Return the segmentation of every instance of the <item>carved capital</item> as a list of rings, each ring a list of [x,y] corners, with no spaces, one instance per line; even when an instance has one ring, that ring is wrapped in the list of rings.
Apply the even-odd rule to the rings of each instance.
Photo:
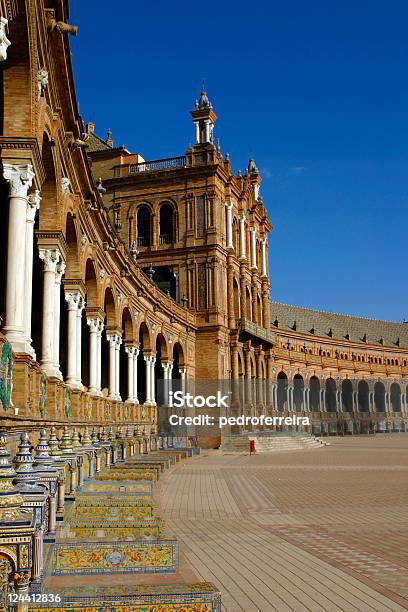
[[[5,61],[7,58],[7,51],[9,46],[11,45],[11,41],[7,37],[6,33],[7,31],[8,21],[5,17],[0,17],[0,61]]]
[[[56,273],[58,264],[60,260],[60,252],[56,249],[40,249],[39,254],[40,259],[44,262],[44,272],[51,272]]]
[[[33,167],[29,164],[25,165],[19,165],[3,164],[4,171],[3,175],[6,181],[8,181],[10,186],[10,197],[16,197],[27,198],[27,194],[35,175],[33,171]]]
[[[77,310],[81,296],[79,292],[71,291],[66,291],[65,294],[65,299],[68,305],[68,310]]]
[[[28,198],[27,215],[27,222],[34,223],[36,213],[40,206],[41,198],[39,190],[35,190],[34,193],[29,194]]]

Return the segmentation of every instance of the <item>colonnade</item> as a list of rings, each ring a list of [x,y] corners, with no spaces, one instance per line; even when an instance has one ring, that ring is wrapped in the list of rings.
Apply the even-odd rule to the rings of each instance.
[[[95,307],[87,308],[85,290],[75,281],[63,280],[66,267],[65,255],[45,232],[39,232],[39,258],[42,263],[42,289],[36,286],[36,291],[42,290],[42,308],[41,355],[37,356],[32,345],[31,330],[32,294],[33,290],[34,226],[36,214],[40,208],[41,198],[39,191],[29,192],[33,184],[34,172],[31,165],[16,165],[4,164],[4,177],[9,185],[9,209],[5,333],[14,351],[28,354],[39,361],[42,369],[50,377],[63,378],[60,366],[61,294],[63,290],[67,312],[67,323],[66,346],[66,383],[72,388],[84,390],[82,360],[83,336],[84,332],[83,321],[85,316],[89,335],[89,351],[87,379],[87,391],[97,396],[102,396],[102,350],[105,337],[109,347],[109,370],[108,397],[113,400],[138,403],[138,362],[142,351],[144,364],[144,375],[145,403],[153,406],[156,402],[156,352],[127,337],[122,337],[122,331],[106,326],[104,313]],[[122,343],[127,359],[127,388],[121,390],[125,397],[121,397],[120,380],[121,361],[120,356]],[[171,380],[173,368],[171,358],[163,366],[164,380]],[[179,373],[181,377],[185,376],[185,369]],[[20,236],[24,237],[23,244],[18,240]]]

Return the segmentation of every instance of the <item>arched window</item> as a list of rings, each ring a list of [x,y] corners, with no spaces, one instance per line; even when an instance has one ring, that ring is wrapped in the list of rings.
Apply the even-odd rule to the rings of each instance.
[[[149,208],[147,206],[143,206],[139,208],[137,216],[138,246],[149,246],[151,243],[151,216]]]
[[[360,412],[369,412],[369,388],[368,383],[364,380],[358,382],[358,408]]]
[[[375,383],[374,388],[374,401],[376,412],[385,412],[386,408],[385,403],[385,389],[384,384],[380,381]]]
[[[327,378],[325,386],[325,394],[326,410],[329,412],[336,412],[337,408],[337,391],[336,384],[333,378]]]
[[[287,406],[287,396],[288,380],[286,374],[283,372],[279,372],[277,379],[277,394],[278,410],[283,411]]]
[[[294,407],[297,412],[301,411],[303,407],[304,393],[304,382],[303,377],[299,374],[295,374],[293,384],[294,389],[293,394],[293,399]]]
[[[345,379],[342,383],[342,394],[341,394],[343,410],[347,412],[353,412],[353,388],[352,383],[349,379]]]
[[[312,411],[320,411],[320,382],[316,376],[312,376],[309,383],[310,387],[309,397],[310,409]]]
[[[174,242],[174,214],[172,206],[169,204],[163,204],[160,208],[160,233],[159,240],[160,244],[170,244]]]
[[[390,398],[392,410],[395,412],[401,412],[401,389],[398,383],[392,383],[391,387],[390,388]]]

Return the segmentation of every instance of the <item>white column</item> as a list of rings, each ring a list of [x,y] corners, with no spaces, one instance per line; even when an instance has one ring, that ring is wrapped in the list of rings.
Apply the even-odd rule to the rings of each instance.
[[[76,387],[78,382],[77,375],[77,317],[79,300],[81,296],[78,291],[65,291],[65,299],[68,305],[68,317],[67,358],[67,377],[66,381],[68,385]]]
[[[54,294],[54,365],[55,375],[62,380],[62,374],[60,370],[59,356],[60,348],[60,302],[61,282],[66,266],[64,261],[60,261],[57,266],[55,277]]]
[[[133,391],[133,395],[135,403],[138,403],[138,361],[139,349],[140,348],[136,347],[135,348],[133,356],[133,369],[134,367],[133,382],[134,386]]]
[[[246,256],[246,245],[245,224],[245,215],[243,215],[239,218],[240,228],[240,259],[244,261],[247,257]]]
[[[200,142],[200,131],[199,122],[197,121],[194,122],[195,128],[196,140],[196,144],[199,144]]]
[[[39,208],[41,199],[40,193],[37,189],[35,193],[28,195],[28,201],[26,221],[25,246],[25,270],[24,317],[24,325],[26,341],[26,347],[25,352],[31,355],[33,359],[36,359],[35,351],[31,345],[31,327],[32,305],[33,260],[34,225],[36,213]]]
[[[151,384],[151,391],[150,393],[151,401],[154,405],[156,403],[155,398],[155,371],[156,357],[153,356],[151,359],[151,378],[150,376]]]
[[[135,347],[131,346],[126,346],[125,351],[127,355],[128,361],[128,390],[127,392],[128,396],[126,402],[134,402],[134,379],[133,381],[134,373],[134,357]]]
[[[54,352],[55,316],[55,277],[57,268],[60,258],[60,252],[56,249],[40,249],[39,253],[40,259],[44,262],[43,277],[43,300],[42,323],[42,353],[41,366],[48,375],[55,376]]]
[[[116,363],[115,368],[115,389],[116,399],[121,400],[120,391],[120,346],[122,343],[122,338],[118,335],[117,334],[116,340],[115,363]]]
[[[186,368],[179,368],[180,375],[181,379],[181,390],[184,394],[185,393],[186,385]]]
[[[255,269],[257,268],[256,253],[256,228],[254,227],[250,227],[250,231],[251,261],[251,268]]]
[[[84,298],[80,295],[77,312],[76,327],[76,376],[78,387],[82,389],[83,388],[82,381],[82,313],[85,306],[85,302]]]
[[[144,356],[144,358],[146,365],[146,396],[145,403],[147,404],[151,404],[151,369],[150,365],[151,361],[153,358],[150,356]]]
[[[261,277],[267,277],[268,275],[267,269],[266,254],[266,247],[267,241],[266,243],[266,238],[261,239]]]
[[[109,343],[109,397],[112,399],[116,399],[116,334],[107,335],[107,340]]]
[[[89,360],[89,392],[94,394],[98,394],[98,333],[100,320],[97,318],[88,318],[87,323],[90,329],[90,340],[89,345],[90,349]]]
[[[6,317],[4,331],[14,350],[23,353],[26,347],[25,328],[25,305],[24,301],[25,293],[25,243],[23,249],[21,243],[21,236],[25,242],[26,231],[28,198],[27,194],[34,178],[34,173],[31,165],[16,165],[4,164],[4,178],[9,184],[10,189],[9,196],[8,250],[7,257],[6,311]]]
[[[225,204],[226,208],[226,248],[229,249],[233,249],[232,223],[232,212],[233,204],[231,203],[227,203]]]
[[[173,363],[170,363],[169,365],[168,378],[168,390],[169,394],[173,389],[172,388],[172,377],[173,367]]]
[[[205,119],[204,121],[205,129],[205,141],[206,143],[210,142],[210,121],[209,119]]]
[[[171,364],[167,363],[163,363],[165,364],[162,364],[163,368],[163,395],[164,403],[168,405],[169,399],[169,380],[170,374],[169,376]]]
[[[11,44],[10,40],[7,37],[7,31],[8,21],[5,17],[1,16],[0,19],[0,62],[7,60],[7,52],[8,48]]]
[[[100,396],[102,392],[101,389],[101,358],[102,338],[102,334],[104,327],[103,321],[99,319],[97,335],[97,391]]]

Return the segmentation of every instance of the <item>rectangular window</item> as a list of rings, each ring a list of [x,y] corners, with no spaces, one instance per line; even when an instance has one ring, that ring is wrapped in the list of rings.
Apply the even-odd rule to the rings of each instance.
[[[201,262],[198,266],[198,307],[201,309],[205,309],[207,306],[207,289],[206,268],[206,264]]]
[[[197,229],[197,236],[203,236],[205,232],[206,228],[206,213],[205,196],[201,195],[196,197],[196,207]]]

